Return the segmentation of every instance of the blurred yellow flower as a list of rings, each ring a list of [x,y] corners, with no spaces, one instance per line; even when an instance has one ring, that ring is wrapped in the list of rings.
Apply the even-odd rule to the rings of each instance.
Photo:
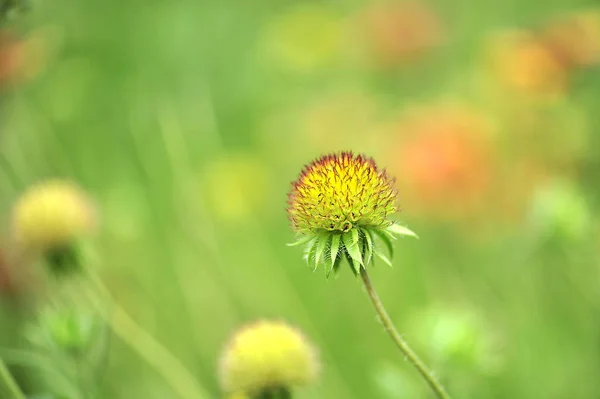
[[[244,155],[231,156],[216,160],[207,166],[204,173],[205,189],[210,208],[218,218],[228,221],[234,221],[243,219],[252,213],[253,209],[264,202],[267,191],[267,183],[268,179],[266,169],[257,158]]]
[[[35,185],[28,189],[15,204],[13,212],[12,232],[17,243],[25,249],[44,251],[67,246],[77,239],[91,232],[95,224],[95,210],[86,194],[78,187],[69,181],[57,180],[50,180]]]
[[[316,352],[300,332],[283,322],[269,321],[260,321],[241,328],[233,337],[226,347],[220,360],[219,371],[220,384],[224,392],[244,392],[250,394],[256,394],[271,389],[289,389],[310,383],[316,378],[319,367]]]
[[[328,66],[341,54],[344,31],[342,19],[326,7],[315,5],[301,4],[294,7],[286,13],[276,18],[267,26],[263,43],[268,54],[281,66],[288,69],[301,72],[310,71]]]

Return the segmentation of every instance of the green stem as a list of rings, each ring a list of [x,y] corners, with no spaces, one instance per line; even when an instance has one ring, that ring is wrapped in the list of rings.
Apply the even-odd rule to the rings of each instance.
[[[182,399],[205,399],[209,396],[185,367],[173,354],[131,318],[114,300],[103,284],[97,277],[92,275],[90,278],[98,291],[111,305],[112,312],[109,316],[104,312],[103,302],[97,298],[91,298],[94,305],[100,312],[115,334],[127,344],[161,376]]]
[[[446,391],[442,384],[438,381],[434,375],[400,335],[395,328],[376,291],[364,266],[360,273],[364,285],[373,305],[383,324],[385,329],[407,359],[418,371],[439,399],[450,399],[450,395]]]
[[[271,388],[264,391],[257,395],[256,399],[291,399],[292,397],[291,390],[281,387],[276,388]]]
[[[7,366],[5,362],[0,358],[0,378],[3,384],[6,388],[12,399],[26,399],[26,397],[23,393],[14,379]]]

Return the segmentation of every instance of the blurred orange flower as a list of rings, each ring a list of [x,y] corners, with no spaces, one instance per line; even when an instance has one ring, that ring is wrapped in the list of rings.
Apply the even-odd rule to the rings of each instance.
[[[529,31],[509,31],[498,35],[492,38],[490,50],[490,64],[492,72],[502,85],[511,90],[522,94],[537,95],[554,97],[562,95],[568,87],[568,71],[566,66],[553,50],[542,38]]]
[[[16,79],[23,64],[23,47],[20,41],[7,32],[0,32],[0,89],[2,88]]]
[[[0,251],[0,295],[9,295],[14,292],[15,286],[13,277],[8,269],[8,266],[4,257],[4,253]]]
[[[14,262],[10,261],[4,248],[0,248],[0,299],[18,299],[27,289],[28,284],[24,284],[23,276],[16,268]]]
[[[402,136],[393,150],[393,162],[400,185],[402,202],[413,211],[419,209],[426,212],[440,211],[448,216],[480,205],[490,180],[491,168],[490,153],[487,143],[490,130],[490,126],[483,117],[473,110],[461,107],[434,107],[423,109],[400,126]]]
[[[360,18],[364,20],[364,25],[369,51],[377,64],[382,67],[393,67],[415,60],[425,52],[440,44],[442,39],[442,30],[440,21],[437,15],[426,3],[414,1],[406,2],[385,2],[372,5],[365,10]]]
[[[544,38],[548,44],[567,65],[574,67],[585,67],[597,65],[600,61],[600,10],[586,10],[571,14],[563,18],[557,19],[548,25],[543,33]]]
[[[52,57],[56,54],[60,40],[60,31],[53,27],[43,27],[30,32],[25,37],[19,37],[10,31],[5,29],[0,31],[0,90],[4,88],[8,85],[21,83],[34,78],[40,74],[49,63]]]

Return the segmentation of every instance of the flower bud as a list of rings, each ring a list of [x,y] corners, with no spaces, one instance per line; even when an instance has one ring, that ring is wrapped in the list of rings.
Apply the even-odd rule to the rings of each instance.
[[[227,393],[246,394],[253,398],[286,398],[292,388],[308,384],[316,378],[318,371],[318,364],[316,352],[299,331],[282,322],[260,321],[242,328],[235,334],[226,347],[220,360],[219,371],[219,378],[222,389]]]

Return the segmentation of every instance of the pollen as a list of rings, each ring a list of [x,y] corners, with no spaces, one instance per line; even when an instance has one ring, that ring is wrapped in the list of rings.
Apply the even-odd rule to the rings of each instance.
[[[342,152],[321,157],[305,167],[297,181],[293,185],[288,201],[288,215],[295,230],[303,234],[315,233],[321,231],[335,231],[346,232],[354,227],[369,228],[385,228],[389,226],[388,216],[397,212],[396,199],[397,193],[393,185],[393,179],[389,178],[385,170],[378,169],[373,159],[360,155],[355,155],[350,152]]]

